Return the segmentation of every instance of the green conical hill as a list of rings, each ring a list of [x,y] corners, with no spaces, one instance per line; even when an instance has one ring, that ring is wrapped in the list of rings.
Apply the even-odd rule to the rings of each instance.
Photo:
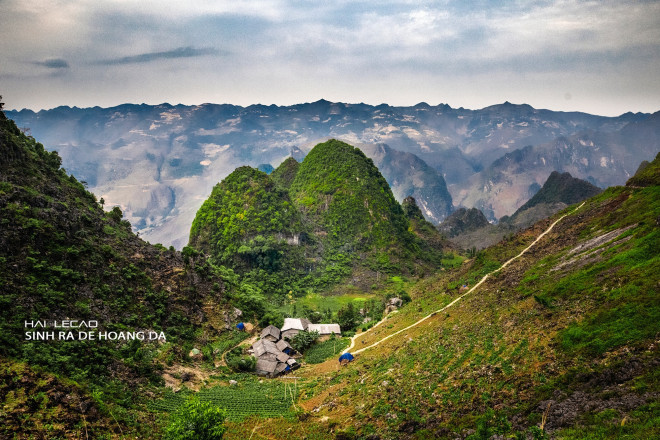
[[[269,176],[250,167],[240,167],[215,187],[210,197],[199,210],[191,228],[190,245],[212,256],[218,262],[232,268],[245,278],[255,283],[267,295],[283,296],[291,291],[300,292],[308,288],[325,288],[339,284],[350,276],[363,288],[368,288],[380,277],[380,273],[426,273],[441,262],[443,241],[435,234],[432,246],[425,242],[427,235],[414,233],[427,223],[414,220],[419,227],[413,226],[394,197],[387,183],[371,160],[358,149],[339,141],[331,140],[315,146],[301,164],[289,157]]]
[[[246,269],[261,268],[270,271],[280,269],[287,248],[298,245],[305,238],[304,229],[299,211],[292,204],[287,193],[276,186],[273,180],[265,173],[253,168],[245,166],[237,169],[215,186],[210,196],[199,210],[193,222],[190,235],[190,245],[217,258],[222,264],[227,264],[236,269]]]
[[[401,207],[396,201],[387,183],[371,160],[358,149],[338,140],[331,140],[314,147],[302,162],[291,186],[290,193],[293,200],[330,248],[351,247],[362,250],[377,248],[384,249],[391,246],[401,249],[410,247],[413,241],[413,236],[408,230],[409,225]]]

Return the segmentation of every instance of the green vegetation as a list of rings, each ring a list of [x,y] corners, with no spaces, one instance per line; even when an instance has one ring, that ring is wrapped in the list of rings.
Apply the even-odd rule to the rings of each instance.
[[[628,180],[627,185],[634,187],[643,187],[659,185],[660,183],[660,152],[658,154],[653,162],[649,163],[645,161],[641,164],[635,175]]]
[[[421,275],[429,272],[455,256],[443,253],[444,240],[424,218],[411,197],[406,204],[407,218],[402,208],[395,200],[387,183],[372,162],[360,150],[342,142],[332,140],[316,146],[300,164],[291,158],[284,161],[270,176],[250,167],[238,168],[214,188],[212,194],[199,210],[191,228],[190,248],[210,255],[214,265],[226,267],[232,276],[225,277],[232,303],[263,324],[281,321],[280,311],[288,312],[295,300],[314,292],[326,292],[331,289],[367,291],[382,277],[403,273]],[[315,321],[329,319],[328,307],[313,307],[317,314],[309,317]],[[346,282],[352,276],[356,283]]]
[[[660,242],[660,157],[638,171],[627,187],[611,188],[591,199],[576,213],[574,205],[554,230],[529,251],[450,308],[389,339],[383,339],[446,305],[530,244],[554,219],[548,219],[485,250],[473,250],[469,262],[442,249],[444,241],[423,218],[413,198],[398,206],[376,168],[359,150],[335,140],[318,145],[300,165],[288,159],[271,176],[244,166],[218,185],[195,219],[190,245],[180,253],[143,242],[133,235],[118,206],[106,213],[82,184],[61,169],[59,157],[20,132],[14,124],[0,116],[0,285],[0,438],[116,438],[120,437],[211,438],[370,438],[656,438],[660,434],[658,365]],[[284,314],[304,316],[315,322],[339,322],[345,332],[365,330],[381,318],[387,299],[399,296],[407,305],[355,340],[358,348],[385,341],[361,353],[345,368],[315,365],[336,357],[351,341],[345,337],[318,342],[313,334],[301,332],[294,346],[305,351],[301,384],[287,380],[260,380],[249,374],[256,361],[239,345],[249,334],[225,330],[228,302],[240,308],[246,321],[280,325]],[[130,341],[25,341],[24,321],[37,318],[60,319],[98,320],[105,331],[156,330],[168,335],[165,343]],[[202,379],[182,379],[176,369],[183,362],[197,369]],[[180,379],[178,393],[164,388],[161,373],[167,368],[169,379]],[[187,359],[192,347],[202,350],[204,361]],[[222,353],[228,366],[211,371]]]
[[[0,335],[0,357],[22,362],[49,374],[75,381],[83,403],[97,395],[98,416],[140,432],[141,387],[156,386],[162,383],[162,363],[185,362],[194,343],[208,343],[207,332],[218,333],[211,325],[227,306],[224,296],[224,272],[208,263],[201,255],[184,255],[162,247],[152,246],[135,237],[119,206],[105,212],[92,194],[82,184],[60,167],[61,161],[56,152],[49,152],[32,138],[25,135],[0,113],[0,230]],[[55,329],[51,324],[68,318],[81,322],[98,321],[97,331],[118,332],[155,331],[166,335],[167,343],[132,340],[77,340],[78,330],[87,331],[91,328]],[[37,331],[57,333],[61,330],[72,330],[75,340],[34,340]],[[85,421],[67,415],[71,411],[80,411],[56,401],[53,411],[63,411],[62,420],[79,420],[84,429]],[[50,327],[25,327],[25,321],[47,320]],[[20,401],[12,410],[18,415],[33,403]],[[204,312],[204,305],[211,300],[218,306],[211,313]],[[21,431],[22,423],[11,422],[6,428]],[[73,425],[66,424],[54,430],[73,429]],[[41,428],[36,427],[21,432],[38,433]]]
[[[297,333],[291,340],[291,345],[293,349],[300,353],[305,352],[308,348],[314,344],[319,337],[319,333],[316,331],[308,331],[302,330]]]
[[[655,396],[660,390],[656,365],[660,312],[657,285],[660,268],[660,235],[657,230],[657,219],[660,214],[660,187],[656,184],[642,188],[612,188],[588,201],[580,211],[565,218],[548,237],[446,312],[358,356],[357,361],[331,375],[328,385],[343,384],[339,396],[325,399],[347,410],[337,422],[343,431],[353,430],[357,439],[374,433],[386,438],[490,438],[494,435],[517,438],[654,438],[660,430]],[[464,284],[471,286],[524,248],[553,221],[548,219],[527,232],[512,235],[498,245],[478,252],[469,263],[408,287],[413,302],[383,324],[357,340],[366,346],[407,326],[459,295]],[[304,389],[308,399],[329,388],[319,384],[312,390]],[[332,411],[320,412],[332,418]],[[653,163],[644,170],[653,170]]]
[[[225,354],[225,358],[227,365],[233,370],[237,372],[251,372],[255,370],[256,364],[256,358],[252,356],[246,355],[245,356],[243,347],[236,347]]]
[[[292,198],[302,210],[307,221],[326,232],[325,241],[331,255],[340,251],[341,247],[359,250],[368,250],[374,247],[387,249],[391,246],[405,249],[408,245],[402,242],[406,240],[412,243],[413,239],[409,234],[407,222],[400,206],[395,200],[387,183],[371,160],[358,149],[339,141],[331,140],[315,147],[306,157],[299,168],[290,190]]]
[[[233,421],[240,421],[246,417],[256,415],[262,417],[278,417],[292,414],[292,405],[297,396],[294,388],[288,384],[277,381],[271,381],[260,383],[250,378],[243,376],[237,376],[240,385],[230,386],[218,386],[201,390],[194,395],[202,403],[209,403],[225,410],[227,419]],[[175,412],[188,401],[190,393],[176,393],[168,392],[163,399],[154,401],[150,404],[151,408],[158,411]]]
[[[288,191],[298,171],[300,164],[292,157],[290,157],[285,160],[272,172],[271,177],[277,186],[283,189]]]
[[[338,338],[333,336],[329,339],[322,342],[317,342],[304,352],[304,361],[310,364],[315,364],[323,362],[334,357],[338,357],[343,350],[350,344],[350,338]]]
[[[201,401],[197,398],[193,396],[186,402],[171,416],[170,423],[165,430],[163,440],[221,440],[226,429],[224,425],[225,416],[225,412],[220,408],[207,401]]]

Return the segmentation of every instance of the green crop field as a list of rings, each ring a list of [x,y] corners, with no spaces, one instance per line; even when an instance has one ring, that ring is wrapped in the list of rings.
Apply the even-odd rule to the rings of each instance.
[[[310,293],[303,297],[296,300],[295,304],[298,310],[302,310],[302,308],[306,306],[313,310],[322,311],[329,309],[335,313],[340,309],[350,303],[352,303],[358,309],[362,308],[367,300],[379,298],[379,295],[365,293],[324,296],[317,293]],[[292,313],[292,305],[287,305],[282,307],[282,311]]]
[[[292,408],[292,403],[298,397],[293,382],[289,383],[274,380],[262,383],[250,383],[233,386],[219,386],[201,390],[195,394],[200,400],[210,402],[226,410],[228,420],[235,421],[254,415],[262,417],[278,417],[291,414]],[[193,393],[187,392],[177,393],[169,392],[164,397],[149,404],[149,408],[155,411],[172,412],[176,411]]]
[[[339,357],[340,353],[350,344],[350,338],[335,338],[337,339],[332,339],[322,342],[318,342],[310,347],[305,353],[304,358],[305,362],[312,364],[320,363],[335,356]]]

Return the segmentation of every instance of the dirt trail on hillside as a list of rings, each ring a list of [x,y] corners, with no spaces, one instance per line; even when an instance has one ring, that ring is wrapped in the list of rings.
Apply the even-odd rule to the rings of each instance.
[[[464,297],[476,290],[480,286],[492,275],[502,270],[515,260],[519,258],[530,249],[546,235],[564,218],[569,215],[574,214],[586,203],[584,202],[570,213],[565,214],[555,221],[528,246],[517,255],[508,260],[498,268],[487,274],[476,284],[470,289],[445,306],[433,312],[414,323],[385,337],[370,345],[351,353],[354,355],[374,347],[391,338],[416,326],[422,323],[433,316],[448,309],[459,301]],[[356,339],[364,335],[369,331],[375,328],[387,319],[389,314],[367,331],[356,335],[351,338],[351,343],[348,348],[343,351],[343,353],[349,352],[354,347]]]

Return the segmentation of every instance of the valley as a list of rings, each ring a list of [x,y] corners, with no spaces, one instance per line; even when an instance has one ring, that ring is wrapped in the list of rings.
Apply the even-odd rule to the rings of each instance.
[[[224,439],[252,439],[591,438],[654,438],[660,434],[658,365],[660,242],[660,162],[657,144],[638,141],[649,162],[622,167],[630,177],[603,191],[573,176],[550,172],[534,196],[514,204],[513,223],[526,211],[546,204],[549,215],[527,221],[481,249],[455,245],[438,231],[433,221],[449,214],[445,197],[433,198],[452,186],[424,152],[397,135],[399,150],[384,146],[360,148],[332,138],[292,152],[286,142],[268,153],[283,159],[272,166],[240,166],[217,178],[197,207],[181,250],[147,243],[133,232],[121,209],[98,197],[61,166],[62,160],[0,113],[0,269],[2,316],[0,436],[19,438],[167,438],[177,425],[176,415],[190,403],[224,409]],[[618,118],[548,114],[511,103],[478,112],[420,105],[411,108],[345,106],[323,101],[294,108],[322,121],[346,116],[346,111],[400,118],[410,124],[442,120],[440,112],[482,120],[495,111],[503,120],[493,125],[521,143],[561,135],[563,127],[580,121],[584,129],[629,133],[644,125],[645,139],[653,139],[652,115],[623,115]],[[301,368],[273,379],[256,377],[248,349],[263,327],[281,327],[284,317],[303,317],[322,323],[340,322],[342,335],[300,350]],[[24,341],[22,325],[28,319],[99,321],[105,331],[163,331],[168,340],[143,344],[138,341]],[[497,159],[503,148],[482,139],[482,156],[496,158],[487,171],[502,176],[529,160],[529,149]],[[512,118],[570,118],[530,138],[511,136]],[[248,120],[245,112],[237,122],[217,124],[215,118],[197,130],[197,136],[229,135]],[[129,113],[155,110],[148,106],[116,110],[113,123],[129,126],[143,120]],[[188,108],[162,107],[159,126],[179,124]],[[247,112],[267,121],[270,112],[294,112],[291,108],[256,107]],[[165,155],[159,173],[172,175],[193,153],[176,165]],[[246,109],[223,106],[193,109],[232,114]],[[337,359],[343,351],[356,358],[342,367]],[[391,181],[381,169],[408,175]],[[184,180],[198,172],[193,167],[176,177]],[[412,129],[403,131],[409,139],[420,139]],[[232,148],[204,147],[221,154]],[[395,311],[383,311],[396,298]],[[145,153],[133,143],[134,155]],[[239,322],[256,330],[240,330]]]

